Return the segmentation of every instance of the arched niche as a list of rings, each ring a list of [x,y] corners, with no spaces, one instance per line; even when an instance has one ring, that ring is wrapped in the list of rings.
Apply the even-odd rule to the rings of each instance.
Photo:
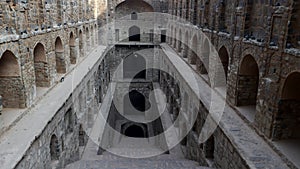
[[[137,26],[133,26],[129,28],[129,41],[140,41],[140,28]]]
[[[45,48],[43,44],[39,43],[35,46],[35,47],[33,51],[34,59],[34,66],[35,76],[36,86],[39,87],[48,87],[50,86],[49,71],[49,66],[47,61]]]

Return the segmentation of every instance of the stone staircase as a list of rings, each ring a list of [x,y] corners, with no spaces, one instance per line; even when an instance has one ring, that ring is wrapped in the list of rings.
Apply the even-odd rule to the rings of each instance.
[[[163,154],[155,156],[150,155],[152,154],[158,154],[162,151],[154,145],[148,144],[145,142],[141,142],[125,139],[121,139],[124,140],[120,142],[120,144],[114,146],[107,151],[106,151],[101,155],[97,155],[97,150],[96,145],[89,143],[86,148],[81,160],[66,166],[66,169],[209,169],[208,167],[204,167],[200,166],[197,162],[185,159],[180,153],[176,153],[172,152],[171,154]],[[152,157],[146,158],[126,158],[129,156],[134,157],[138,157],[151,156]],[[115,155],[109,152],[117,153],[119,156]]]
[[[200,166],[194,161],[188,160],[183,158],[179,158],[173,155],[167,154],[165,154],[154,157],[142,159],[137,159],[120,157],[110,154],[107,153],[103,155],[97,155],[98,159],[86,160],[81,160],[71,164],[66,167],[66,169],[208,169],[210,168]]]

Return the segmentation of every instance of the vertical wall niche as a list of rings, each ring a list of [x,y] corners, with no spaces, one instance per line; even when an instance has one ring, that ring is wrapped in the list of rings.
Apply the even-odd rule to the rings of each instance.
[[[243,59],[240,65],[238,75],[237,97],[237,106],[245,106],[256,105],[258,88],[259,76],[259,70],[258,65],[256,61],[253,56],[249,55],[246,55]]]
[[[300,48],[300,23],[300,2],[295,0],[292,2],[294,3],[292,7],[292,12],[289,23],[288,28],[288,32],[287,43],[286,47],[289,48]]]
[[[239,37],[243,34],[241,33],[242,27],[242,25],[243,21],[242,23],[243,17],[241,15],[237,15],[236,17],[235,28],[235,36]]]
[[[274,16],[273,19],[272,26],[271,35],[270,42],[270,46],[277,46],[279,41],[280,35],[282,24],[281,20],[282,21],[281,17]]]
[[[219,25],[218,30],[222,32],[226,32],[227,31],[226,22],[226,4],[225,0],[223,0],[219,2],[219,22],[218,20],[219,24],[218,22]]]
[[[64,120],[66,132],[68,134],[73,132],[73,128],[74,124],[73,123],[74,119],[72,118],[74,118],[72,113],[73,113],[72,109],[71,108],[65,113]]]
[[[197,23],[198,14],[197,16],[198,13],[198,0],[193,0],[193,13],[192,22],[195,26]]]
[[[51,137],[50,144],[50,154],[52,163],[59,160],[60,152],[60,147],[59,142],[56,135],[54,133]]]
[[[186,20],[189,20],[190,10],[190,5],[189,7],[190,3],[190,0],[186,0]]]
[[[203,20],[204,24],[204,25],[206,28],[209,27],[209,23],[210,13],[210,0],[205,0],[204,11],[204,22]]]

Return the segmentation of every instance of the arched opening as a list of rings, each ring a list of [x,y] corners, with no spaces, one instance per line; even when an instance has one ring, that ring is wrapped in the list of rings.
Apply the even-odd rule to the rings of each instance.
[[[133,26],[129,28],[129,41],[140,41],[140,28],[136,26]]]
[[[277,139],[300,139],[300,111],[299,113],[300,107],[300,72],[293,72],[286,78],[282,91],[281,97],[279,102],[278,105],[278,113],[276,114],[273,138]]]
[[[189,39],[188,30],[185,34],[184,39],[185,37],[185,40],[183,46],[184,46],[183,51],[183,58],[187,58],[188,56],[188,48],[189,44],[188,43]]]
[[[195,34],[192,40],[192,47],[190,51],[190,55],[189,60],[190,64],[194,64],[194,65],[196,64],[197,56],[197,50],[198,40],[196,35]]]
[[[74,120],[72,112],[73,114],[73,112],[71,108],[65,113],[64,118],[64,122],[66,129],[66,133],[68,134],[73,132],[73,124],[74,126],[73,122]]]
[[[66,73],[66,66],[64,54],[64,48],[61,40],[60,37],[57,37],[55,43],[55,47],[56,63],[56,69],[57,73]]]
[[[49,73],[49,69],[46,57],[46,54],[44,46],[40,43],[39,43],[35,46],[34,50],[33,55],[34,53],[34,62],[35,78],[36,86],[39,87],[48,87],[50,86]]]
[[[130,137],[141,138],[145,138],[146,136],[145,137],[145,132],[142,127],[141,127],[137,125],[132,125],[128,127],[125,131],[125,136]]]
[[[177,31],[175,27],[173,38],[173,48],[175,49],[176,48],[177,40]]]
[[[124,114],[127,115],[139,115],[142,113],[140,112],[145,112],[147,108],[147,104],[148,104],[145,96],[141,93],[136,90],[132,90],[134,91],[131,91],[127,94],[125,95],[123,99],[124,109]],[[144,114],[145,113],[141,114],[144,115]]]
[[[188,21],[189,20],[190,10],[190,6],[189,6],[190,4],[190,0],[186,0],[186,20]]]
[[[136,12],[132,12],[131,15],[131,20],[137,20],[138,18],[138,16]]]
[[[95,30],[93,26],[91,26],[91,33],[90,37],[91,41],[91,46],[94,47],[95,45]]]
[[[88,28],[86,28],[86,47],[88,51],[90,47],[90,33]]]
[[[146,79],[146,61],[144,57],[138,54],[132,53],[134,54],[129,55],[128,57],[124,58],[123,63],[123,78],[140,79]]]
[[[23,92],[23,86],[20,71],[20,67],[16,57],[11,51],[5,51],[0,58],[0,94],[2,97],[2,104],[4,108],[14,108],[25,107],[25,102]]]
[[[79,47],[80,57],[83,57],[84,56],[84,52],[83,45],[84,47],[83,40],[83,35],[81,30],[79,30]]]
[[[202,73],[200,74],[208,74],[209,67],[210,51],[210,46],[208,38],[207,40],[206,38],[203,45],[202,54],[203,59],[202,62],[203,62],[201,68],[200,72]]]
[[[173,26],[171,26],[171,31],[168,36],[169,42],[170,47],[173,43],[173,35],[174,29],[173,31]],[[168,30],[168,32],[169,32],[169,31]]]
[[[54,133],[51,137],[50,144],[50,153],[51,159],[52,161],[56,161],[59,160],[60,152],[60,146],[57,138],[55,134]]]
[[[76,64],[77,60],[77,56],[75,42],[75,37],[72,31],[70,34],[69,42],[70,52],[70,60],[71,64]]]
[[[179,31],[179,36],[178,43],[177,50],[180,54],[182,47],[181,48],[182,43],[182,33],[180,29]]]
[[[222,47],[221,47],[218,53],[219,57],[223,67],[226,79],[227,79],[228,68],[229,60],[229,56],[226,48],[224,46]]]
[[[192,23],[195,25],[197,25],[198,11],[198,0],[192,0],[194,1],[193,8],[193,14]]]
[[[238,74],[238,78],[237,97],[237,106],[243,106],[256,105],[257,93],[258,89],[259,75],[259,71],[257,63],[254,58],[250,55],[246,55],[242,60],[239,70]]]
[[[212,136],[205,142],[204,149],[205,157],[209,160],[213,160],[214,158],[214,153],[215,145],[214,136]]]
[[[146,12],[154,12],[154,10],[152,6],[146,2],[142,0],[125,0],[117,5],[115,9],[115,14],[116,18],[120,18],[126,16],[132,16],[133,13],[137,13],[135,14]],[[135,15],[134,16],[135,18]],[[137,15],[136,16],[137,18]],[[131,18],[132,20],[132,17]]]
[[[161,30],[161,43],[165,43],[166,41],[166,30]]]

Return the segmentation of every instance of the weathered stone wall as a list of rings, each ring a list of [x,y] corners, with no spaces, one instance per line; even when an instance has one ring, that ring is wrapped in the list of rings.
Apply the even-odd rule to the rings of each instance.
[[[184,1],[169,1],[169,13],[188,20],[190,24],[198,27],[189,28],[189,26],[176,22],[169,25],[168,35],[173,37],[168,39],[171,46],[178,50],[178,41],[181,36],[188,37],[180,40],[191,45],[194,32],[203,32],[210,40],[212,44],[219,52],[220,47],[225,47],[228,53],[228,69],[226,85],[227,91],[227,101],[234,106],[241,106],[238,102],[243,96],[252,98],[251,104],[256,105],[256,110],[254,126],[267,137],[271,139],[275,138],[273,131],[273,123],[276,121],[279,103],[281,99],[282,90],[285,80],[291,72],[299,71],[299,53],[299,46],[292,42],[299,32],[295,24],[299,18],[297,14],[299,11],[299,3],[295,1],[275,3],[263,2],[247,4],[241,2],[237,3],[230,0],[225,2],[209,1],[198,1],[197,5],[192,1],[182,0]],[[239,80],[238,73],[241,68],[240,61],[248,54],[254,57],[258,65],[259,71],[259,77],[257,95],[252,87],[252,81],[247,82],[243,88],[250,92],[240,92]],[[198,56],[203,63],[203,59],[202,37],[198,37]],[[209,80],[215,77],[208,69]],[[197,67],[200,74],[201,64],[198,59]],[[195,13],[200,19],[195,18]],[[218,4],[215,9],[214,4]],[[179,31],[183,35],[178,35]],[[214,87],[214,82],[210,84]],[[189,64],[192,61],[190,57]],[[181,9],[181,2],[183,5]],[[202,76],[206,79],[208,77]]]
[[[1,77],[0,80],[0,95],[4,98],[2,101],[3,107],[13,108],[16,107],[25,108],[26,105],[25,100],[24,91],[22,91],[22,84],[21,77],[9,77],[5,78]]]
[[[52,119],[48,123],[41,134],[36,139],[24,155],[24,158],[19,163],[16,168],[19,169],[28,168],[42,168],[49,169],[53,167],[61,168],[70,163],[80,159],[82,147],[84,147],[88,139],[86,135],[89,131],[94,122],[95,116],[98,112],[101,101],[105,95],[106,91],[100,92],[93,92],[98,90],[100,86],[106,90],[109,80],[106,76],[103,76],[102,73],[107,74],[109,70],[107,69],[99,69],[100,65],[104,65],[105,59],[99,59],[90,70],[81,83],[75,88],[73,92],[65,102],[60,104],[62,106]],[[53,135],[57,136],[57,149],[58,159],[56,160],[51,159],[50,143]]]
[[[258,80],[256,76],[244,75],[239,75],[238,78],[237,100],[237,104],[238,106],[251,105],[256,105],[257,90],[257,86]]]
[[[58,79],[58,73],[65,73],[70,70],[71,64],[75,64],[80,59],[78,55],[79,47],[78,40],[81,43],[85,44],[84,39],[79,40],[78,35],[80,30],[85,30],[88,28],[92,30],[90,36],[93,42],[90,46],[90,49],[96,45],[95,40],[97,35],[94,28],[94,22],[89,23],[91,24],[80,25],[76,28],[60,29],[41,33],[34,36],[19,39],[15,42],[4,42],[0,43],[0,47],[1,55],[6,51],[12,51],[15,56],[18,60],[18,63],[21,70],[22,80],[19,85],[20,91],[19,95],[23,95],[25,102],[22,107],[29,107],[33,102],[36,98],[36,87],[50,87],[56,83]],[[45,51],[45,60],[35,62],[35,58],[40,57],[41,53],[37,52],[35,53],[34,51],[37,45],[37,44],[41,44]],[[62,40],[63,50],[59,53],[55,52],[55,41],[58,36]],[[70,34],[74,34],[75,46],[69,46]],[[10,107],[15,108],[19,107],[18,102],[14,105],[10,105]],[[2,97],[6,101],[6,95]],[[56,58],[57,54],[61,56]],[[24,92],[24,94],[20,93]]]
[[[281,100],[279,104],[279,110],[277,115],[277,119],[275,123],[274,124],[274,139],[283,139],[294,138],[298,138],[300,137],[299,130],[297,129],[299,126],[299,120],[300,116],[298,110],[300,110],[300,104],[299,100]]]

